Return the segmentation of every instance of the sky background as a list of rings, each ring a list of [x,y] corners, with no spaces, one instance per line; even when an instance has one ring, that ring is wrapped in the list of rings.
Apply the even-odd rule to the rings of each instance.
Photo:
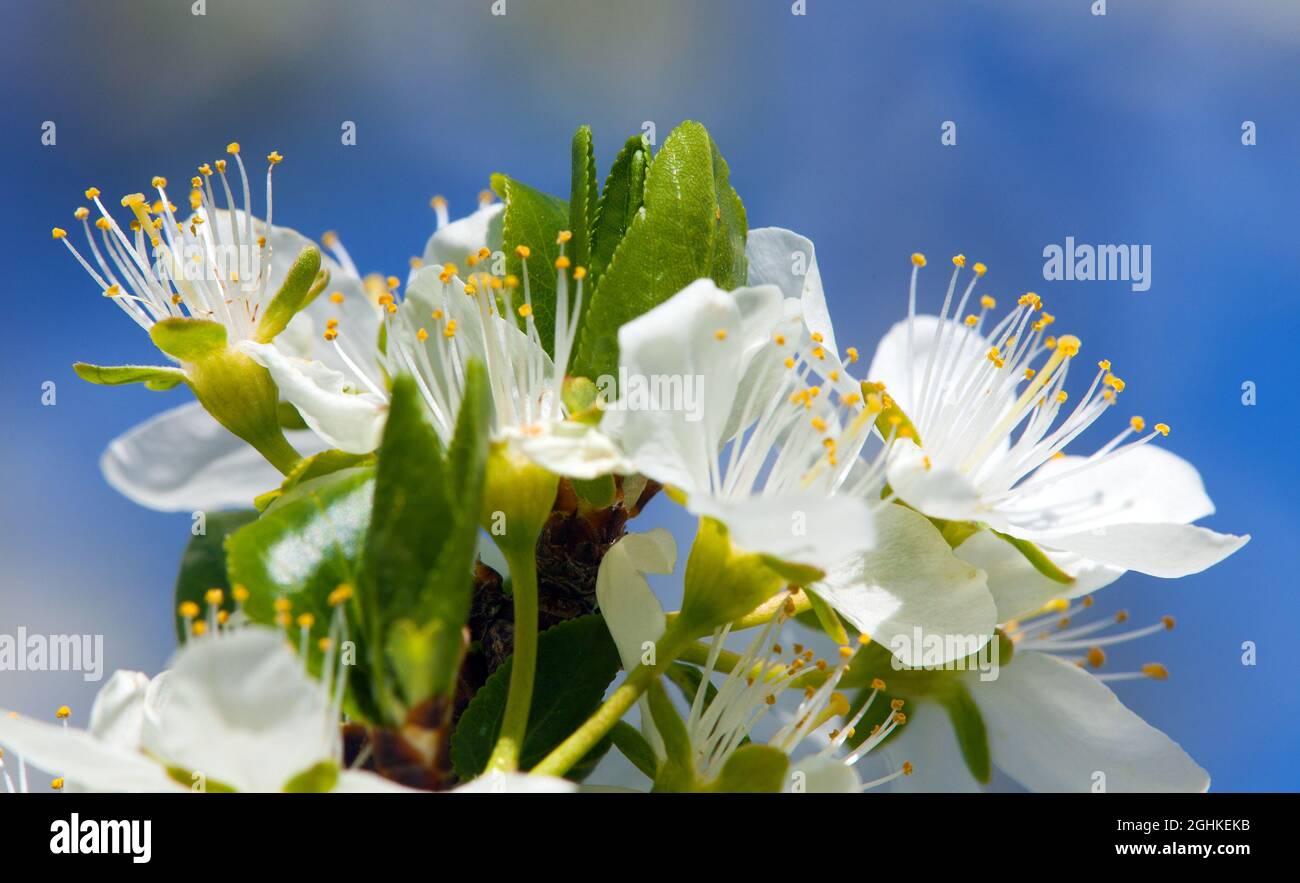
[[[813,238],[839,341],[866,351],[904,312],[909,253],[923,250],[935,261],[921,298],[935,310],[947,277],[944,257],[960,252],[988,264],[987,289],[1003,298],[1034,289],[1092,357],[1110,357],[1128,382],[1124,410],[1173,425],[1167,447],[1196,463],[1219,510],[1205,525],[1255,537],[1243,551],[1211,571],[1173,583],[1131,574],[1097,597],[1101,613],[1127,608],[1138,622],[1172,613],[1179,628],[1112,653],[1117,668],[1159,659],[1171,668],[1170,681],[1117,684],[1122,700],[1184,745],[1224,791],[1300,789],[1300,703],[1294,646],[1300,606],[1293,561],[1299,529],[1295,352],[1300,184],[1300,3],[1110,0],[1107,16],[1092,16],[1089,1],[892,3],[806,0],[807,15],[792,16],[790,0],[507,0],[507,15],[491,16],[491,0],[358,3],[339,0],[208,0],[202,17],[184,0],[4,2],[0,43],[3,282],[0,334],[0,562],[0,632],[103,633],[108,667],[159,671],[173,650],[171,590],[190,517],[142,510],[106,486],[96,461],[110,439],[189,394],[91,386],[74,377],[72,362],[154,363],[159,357],[143,334],[108,302],[51,236],[95,184],[111,197],[143,189],[155,173],[182,182],[233,139],[256,157],[276,148],[287,158],[276,172],[275,220],[313,236],[335,228],[362,269],[402,275],[434,226],[428,197],[445,193],[455,215],[469,211],[494,170],[567,195],[569,138],[577,124],[592,124],[602,176],[621,142],[651,120],[659,141],[683,118],[705,122],[725,155],[753,226],[783,225]],[[1044,282],[1042,249],[1071,235],[1079,242],[1150,244],[1151,290],[1134,293],[1126,282]],[[96,688],[74,673],[0,673],[0,706],[44,717],[66,701],[82,726]],[[662,500],[639,523],[672,525],[684,550],[690,525]],[[1084,438],[1083,451],[1110,438],[1124,416]],[[42,145],[42,122],[57,123],[57,145]],[[1244,641],[1258,645],[1258,665],[1241,664]],[[957,145],[940,144],[943,122],[956,123]],[[357,145],[341,145],[343,122],[356,123]],[[57,405],[41,405],[44,382],[57,384]],[[1245,120],[1257,124],[1257,145],[1241,144]],[[1257,405],[1242,405],[1245,382],[1257,384]]]

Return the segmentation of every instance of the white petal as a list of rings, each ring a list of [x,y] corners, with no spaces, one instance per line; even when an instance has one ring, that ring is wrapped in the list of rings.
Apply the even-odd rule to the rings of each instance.
[[[330,445],[351,453],[367,453],[378,447],[388,409],[388,402],[372,392],[352,392],[357,389],[352,380],[321,362],[284,356],[274,345],[243,342],[238,348],[270,372],[282,396],[296,407],[306,424]]]
[[[595,427],[574,421],[564,421],[546,426],[541,433],[524,433],[516,436],[519,447],[530,459],[556,474],[581,479],[589,479],[616,473],[625,474],[634,471],[633,465],[625,458],[617,444]]]
[[[771,329],[782,315],[780,290],[770,286],[725,292],[704,278],[691,284],[667,301],[619,328],[620,361],[630,380],[618,409],[605,416],[611,433],[616,434],[630,458],[644,475],[689,491],[706,489],[709,481],[708,461],[717,455],[737,393],[746,357],[766,343]],[[638,401],[632,393],[637,383],[644,385],[655,379],[674,379],[680,389],[688,382],[702,391],[694,411],[673,402]]]
[[[676,546],[671,534],[661,527],[641,534],[627,534],[609,549],[602,561],[597,575],[596,594],[599,608],[619,652],[625,671],[630,671],[640,665],[648,645],[655,643],[665,630],[667,617],[645,578],[646,573],[671,574],[676,564]],[[640,699],[642,731],[659,758],[665,756],[662,740],[654,726],[646,697]]]
[[[337,759],[338,729],[330,723],[327,703],[321,685],[310,677],[282,634],[270,629],[249,626],[232,634],[187,644],[177,655],[171,667],[167,697],[159,713],[162,751],[169,762],[243,791],[277,792],[294,775],[324,760]]]
[[[765,554],[782,561],[828,570],[847,557],[873,547],[876,541],[875,523],[869,504],[855,497],[804,493],[769,497],[753,497],[735,500],[716,499],[702,494],[693,494],[688,497],[688,508],[696,515],[712,517],[726,525],[736,546],[750,552]]]
[[[382,386],[385,378],[380,368],[379,333],[382,322],[382,310],[372,299],[361,280],[349,274],[333,262],[326,260],[331,272],[329,285],[315,300],[293,318],[288,325],[274,340],[276,347],[287,356],[315,359],[344,374],[357,386],[364,386],[360,379],[352,377],[354,370],[360,370],[375,385]],[[331,343],[322,338],[330,320],[337,320],[337,338]],[[335,295],[341,295],[341,302],[336,302]]]
[[[111,442],[99,462],[107,483],[136,503],[160,511],[192,511],[251,506],[253,498],[280,485],[284,477],[253,448],[221,426],[196,401],[154,416]],[[288,433],[289,442],[304,456],[322,449],[324,445],[309,432]]]
[[[90,711],[88,730],[91,735],[100,740],[118,747],[134,750],[141,748],[145,711],[145,702],[150,680],[145,673],[118,669],[96,695]]]
[[[963,521],[970,520],[987,522],[1001,528],[1005,524],[998,512],[981,500],[977,489],[966,476],[932,461],[927,453],[909,441],[902,441],[893,447],[887,467],[887,477],[891,487],[901,500],[930,517]]]
[[[1024,556],[1009,543],[988,531],[982,531],[973,535],[956,549],[956,555],[985,571],[989,590],[997,606],[997,622],[1005,622],[1026,616],[1053,600],[1078,598],[1104,587],[1120,577],[1125,571],[1060,550],[1043,549],[1053,563],[1076,579],[1069,585],[1046,578],[1026,560]]]
[[[25,762],[87,790],[106,792],[153,792],[182,790],[182,786],[170,779],[161,765],[135,750],[122,747],[98,739],[86,731],[9,715],[0,709],[0,742],[10,755],[20,755]]]
[[[780,288],[786,299],[798,299],[803,317],[809,331],[822,334],[822,342],[828,352],[838,354],[837,347],[813,244],[809,239],[787,229],[771,227],[750,230],[746,242],[746,254],[748,265],[748,286],[772,284]],[[802,268],[802,276],[796,272]]]
[[[494,251],[501,247],[503,203],[494,202],[480,208],[470,215],[450,223],[435,232],[427,242],[423,255],[424,264],[450,264],[464,265],[467,256],[485,247]]]
[[[862,783],[854,768],[845,764],[836,756],[816,754],[805,758],[793,764],[787,776],[787,781],[784,790],[788,792],[799,786],[806,793],[861,793]]]
[[[939,705],[928,702],[910,704],[907,713],[907,724],[879,750],[896,771],[905,762],[913,763],[913,773],[893,780],[890,791],[911,793],[920,792],[969,793],[982,791],[981,785],[971,774],[963,757],[947,712]]]
[[[1207,790],[1210,777],[1177,744],[1124,706],[1108,687],[1079,667],[1048,654],[1019,650],[995,682],[972,682],[972,694],[983,715],[989,738],[993,763],[1031,791],[1091,791],[1095,772],[1104,773],[1107,792],[1195,792]]]
[[[993,636],[996,620],[995,604],[986,586],[985,573],[956,557],[937,529],[924,517],[899,505],[888,505],[875,515],[877,539],[873,548],[842,563],[812,587],[857,629],[892,650],[906,666],[947,660],[923,659],[925,647],[914,639],[917,628],[922,634],[969,637],[971,642],[944,641],[942,646],[963,657],[978,650]]]
[[[662,528],[656,528],[645,533],[625,535],[606,552],[597,575],[596,594],[599,607],[618,649],[625,669],[630,671],[639,665],[647,643],[653,643],[662,635],[666,622],[663,610],[645,578],[644,573],[670,574],[675,567],[676,549],[671,533]]]
[[[519,773],[488,772],[470,782],[453,789],[452,793],[576,793],[579,787],[573,782],[560,778]]]
[[[1125,523],[1160,523],[1189,524],[1214,512],[1214,507],[1206,493],[1199,474],[1192,464],[1156,445],[1147,444],[1085,469],[1080,469],[1087,457],[1068,456],[1050,460],[1037,470],[1029,481],[1034,483],[1075,472],[1041,488],[1018,495],[1007,509],[1009,519],[1019,529],[1036,531],[1041,536],[1062,532],[1076,533],[1110,524]]]
[[[885,383],[889,394],[916,425],[924,443],[925,432],[917,412],[921,389],[931,354],[935,352],[936,333],[946,325],[945,346],[950,364],[959,366],[952,372],[961,376],[972,359],[982,358],[989,347],[983,337],[961,323],[949,320],[943,323],[935,315],[916,315],[912,330],[912,358],[908,357],[908,321],[904,320],[893,325],[878,345],[865,380]],[[939,367],[932,368],[931,383],[936,383]],[[953,356],[954,346],[960,347]]]
[[[1237,551],[1249,541],[1251,537],[1217,533],[1205,528],[1179,524],[1113,524],[1084,533],[1051,536],[1043,541],[1057,548],[1115,568],[1134,570],[1158,577],[1176,578],[1201,572]]]

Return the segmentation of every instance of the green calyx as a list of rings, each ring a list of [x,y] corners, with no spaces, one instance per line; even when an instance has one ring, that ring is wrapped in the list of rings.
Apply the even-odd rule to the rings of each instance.
[[[706,517],[700,519],[698,531],[686,566],[683,605],[673,626],[692,636],[708,634],[714,629],[748,614],[778,593],[788,581],[774,568],[768,556],[739,550],[733,546],[727,528],[719,521]]]
[[[535,464],[508,442],[493,443],[489,453],[481,514],[481,525],[492,537],[505,556],[533,556],[537,540],[553,507],[558,486],[558,476]]]
[[[301,457],[285,439],[280,423],[277,388],[268,371],[244,354],[228,346],[226,327],[214,321],[189,318],[173,318],[158,322],[150,330],[151,337],[159,348],[180,361],[187,381],[199,402],[220,424],[251,445],[284,474],[288,474]]]

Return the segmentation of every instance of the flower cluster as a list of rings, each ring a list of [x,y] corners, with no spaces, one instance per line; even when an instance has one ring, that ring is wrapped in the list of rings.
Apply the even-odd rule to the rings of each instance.
[[[223,538],[230,584],[177,600],[183,646],[166,674],[118,673],[99,695],[86,732],[9,715],[0,719],[0,738],[26,784],[29,763],[81,788],[104,790],[384,790],[425,789],[572,790],[594,748],[613,742],[656,790],[859,791],[879,787],[957,790],[984,786],[995,767],[1031,790],[1089,790],[1101,770],[1110,790],[1204,790],[1209,778],[1180,747],[1120,703],[1106,682],[1169,676],[1158,662],[1110,674],[1106,648],[1173,628],[1173,619],[1129,629],[1126,614],[1094,618],[1092,594],[1130,570],[1170,579],[1206,570],[1249,540],[1193,524],[1214,511],[1196,469],[1164,447],[1168,425],[1112,415],[1127,386],[1105,358],[1074,388],[1084,347],[1030,291],[1004,311],[982,290],[988,268],[959,255],[936,313],[924,312],[919,291],[925,256],[913,254],[908,297],[870,359],[836,341],[812,242],[783,228],[750,229],[721,157],[704,127],[686,122],[654,154],[642,138],[629,139],[600,188],[585,127],[574,137],[574,197],[567,203],[500,175],[472,214],[454,222],[436,197],[437,228],[405,277],[360,274],[336,233],[314,241],[271,223],[271,172],[283,157],[268,155],[265,220],[255,217],[239,144],[226,148],[241,175],[242,208],[221,161],[198,167],[184,221],[155,177],[156,201],[133,193],[124,227],[90,188],[98,221],[83,207],[84,251],[54,230],[102,291],[147,332],[172,365],[77,368],[91,382],[191,388],[197,398],[112,442],[102,464],[107,479],[134,500],[159,509],[246,508]],[[697,521],[684,567],[667,530],[625,531],[659,490]],[[540,706],[569,730],[543,744],[528,719]],[[666,613],[649,581],[674,575],[682,606]],[[1119,432],[1078,454],[1089,428],[1110,425]]]

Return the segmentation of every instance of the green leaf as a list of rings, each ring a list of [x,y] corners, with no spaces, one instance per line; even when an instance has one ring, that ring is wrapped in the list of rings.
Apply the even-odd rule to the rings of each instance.
[[[601,615],[588,615],[559,624],[540,634],[535,684],[529,716],[529,727],[519,762],[523,770],[534,766],[594,712],[620,667],[620,658]],[[451,756],[455,772],[465,782],[482,772],[495,745],[505,705],[512,660],[508,659],[488,679],[463,713],[452,739]]]
[[[492,188],[506,204],[502,229],[503,247],[505,252],[507,273],[523,278],[523,262],[516,252],[518,245],[525,245],[532,251],[527,263],[529,292],[533,308],[533,318],[542,344],[548,354],[553,355],[556,302],[556,271],[554,263],[559,254],[558,234],[568,227],[570,216],[569,205],[565,200],[544,193],[504,175],[494,174],[491,180]]]
[[[665,753],[664,762],[659,766],[653,789],[657,792],[689,792],[698,790],[698,783],[695,771],[694,754],[686,725],[668,695],[661,681],[657,678],[650,683],[646,695],[654,725],[663,742]]]
[[[77,361],[73,366],[75,372],[82,379],[95,384],[112,386],[138,383],[142,383],[150,390],[161,391],[173,388],[186,380],[185,372],[178,368],[163,366],[140,366],[136,365],[114,366],[100,366]]]
[[[316,764],[306,770],[291,777],[282,788],[283,793],[325,793],[331,791],[337,783],[340,771],[337,763],[327,759]]]
[[[617,331],[620,326],[663,302],[697,278],[709,277],[726,289],[744,283],[744,211],[729,184],[727,169],[704,126],[688,120],[671,133],[646,173],[643,212],[635,214],[590,300],[572,373],[594,378],[617,374]]]
[[[981,783],[988,783],[991,778],[991,759],[986,728],[980,711],[967,686],[962,684],[959,689],[954,689],[940,700],[950,719],[964,760],[973,777]]]
[[[299,461],[285,478],[280,487],[255,498],[254,505],[260,511],[264,511],[270,503],[305,481],[323,476],[344,469],[362,465],[373,465],[375,461],[374,453],[354,454],[335,449],[331,449],[306,457]]]
[[[569,204],[569,228],[572,233],[569,254],[574,267],[589,267],[591,256],[591,235],[595,218],[598,195],[593,139],[590,127],[584,124],[574,134],[571,150],[571,188]]]
[[[616,158],[607,176],[595,212],[592,231],[592,254],[589,280],[593,290],[606,269],[625,233],[644,202],[645,178],[651,155],[649,141],[640,133],[628,139]]]
[[[228,600],[231,594],[232,583],[228,575],[225,543],[228,536],[257,518],[257,512],[248,509],[208,513],[203,521],[205,534],[191,537],[182,556],[174,591],[174,613],[182,602],[191,601],[204,608],[204,595],[209,588],[221,588]],[[185,620],[176,614],[177,641],[185,640]]]
[[[160,350],[184,362],[195,362],[224,350],[227,344],[227,330],[221,323],[210,320],[193,318],[168,318],[155,323],[150,330],[151,339]]]
[[[308,612],[315,617],[308,644],[308,668],[318,672],[323,658],[315,642],[328,635],[332,611],[327,597],[339,584],[357,585],[359,558],[368,529],[375,486],[375,466],[358,466],[303,481],[271,504],[259,519],[237,530],[226,543],[230,581],[244,585],[250,594],[244,610],[255,623],[275,624],[275,600],[283,597],[291,603],[293,616]],[[360,639],[356,664],[349,667],[349,711],[374,722],[378,713],[370,692],[370,673],[364,638],[356,634],[357,619],[350,613],[351,639]]]
[[[654,751],[639,730],[624,721],[618,721],[610,731],[610,737],[614,746],[641,772],[653,781],[657,776],[659,761]]]
[[[279,290],[272,299],[257,326],[255,338],[258,342],[268,343],[286,327],[291,319],[306,305],[309,295],[315,288],[321,268],[321,254],[313,244],[304,247],[289,269]]]
[[[737,749],[727,761],[717,780],[711,786],[711,791],[729,793],[776,793],[782,790],[789,765],[789,759],[783,751],[769,745],[751,744]]]
[[[994,534],[1016,548],[1037,571],[1049,579],[1067,585],[1074,583],[1075,578],[1059,568],[1047,555],[1032,542],[1022,539],[994,530]]]

